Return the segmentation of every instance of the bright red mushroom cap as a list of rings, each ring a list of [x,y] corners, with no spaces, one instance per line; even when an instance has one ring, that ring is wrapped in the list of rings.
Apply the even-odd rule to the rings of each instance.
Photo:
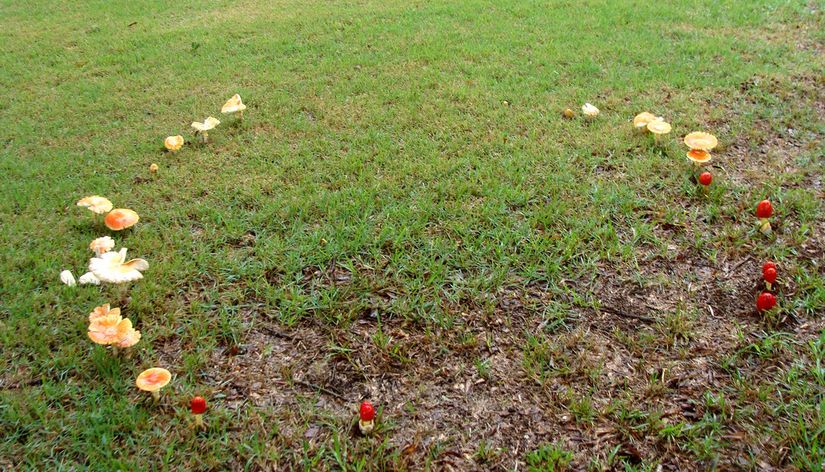
[[[766,311],[772,309],[776,304],[776,299],[774,295],[768,292],[764,292],[759,295],[757,302],[757,309],[760,311]]]
[[[373,405],[369,401],[364,401],[360,407],[360,419],[363,421],[372,421],[375,417],[375,410]]]
[[[709,172],[703,172],[699,177],[699,183],[705,186],[709,186],[711,184],[712,180],[712,174]]]
[[[763,277],[766,282],[771,283],[771,284],[775,282],[777,277],[777,272],[775,268],[768,268],[763,271]]]
[[[190,407],[193,414],[203,414],[206,409],[206,401],[203,397],[197,396],[191,400]]]
[[[762,200],[757,206],[756,214],[758,218],[769,218],[772,214],[772,206],[770,200]]]
[[[763,274],[763,276],[768,269],[772,269],[776,270],[776,264],[772,262],[769,261],[764,263],[762,268]]]

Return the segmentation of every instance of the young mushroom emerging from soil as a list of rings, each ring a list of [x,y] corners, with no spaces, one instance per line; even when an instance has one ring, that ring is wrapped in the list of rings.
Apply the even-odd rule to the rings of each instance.
[[[586,118],[591,119],[595,119],[599,115],[600,111],[597,107],[589,103],[585,103],[581,108],[582,112]]]
[[[775,282],[778,274],[775,264],[771,262],[766,262],[763,266],[763,278],[766,284],[766,289],[771,290],[772,286]]]
[[[183,145],[185,141],[183,137],[179,135],[174,136],[169,136],[164,139],[164,147],[169,151],[173,153],[178,151]]]
[[[757,311],[762,312],[768,311],[772,309],[776,306],[776,299],[774,295],[768,292],[762,292],[757,299]]]
[[[359,429],[362,434],[367,435],[373,431],[374,427],[375,410],[373,405],[369,401],[365,401],[360,405],[359,414]]]
[[[206,401],[203,397],[199,396],[192,397],[190,404],[190,408],[195,418],[196,427],[201,429],[205,427],[203,420],[203,415],[206,410],[207,406]]]
[[[160,399],[160,395],[159,391],[169,383],[171,379],[171,373],[167,370],[163,368],[150,368],[141,373],[136,380],[136,386],[141,390],[146,391],[151,393],[154,400],[157,401]]]
[[[709,172],[703,172],[699,177],[698,182],[706,188],[711,185],[712,181],[712,174]]]
[[[772,232],[772,228],[769,219],[772,215],[773,210],[772,205],[770,201],[766,199],[758,203],[756,210],[756,215],[760,221],[760,230],[763,234],[767,235]]]
[[[208,131],[213,129],[220,124],[219,120],[213,117],[209,116],[204,122],[194,122],[190,125],[195,131],[196,135],[200,137],[201,141],[204,143],[208,143]]]

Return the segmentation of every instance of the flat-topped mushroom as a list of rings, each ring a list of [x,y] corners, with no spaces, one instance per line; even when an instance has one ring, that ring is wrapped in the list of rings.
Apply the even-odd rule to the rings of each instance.
[[[718,145],[718,140],[714,135],[704,132],[692,132],[684,137],[684,143],[691,149],[695,149],[707,151],[710,151]]]
[[[101,214],[106,213],[112,210],[113,206],[112,202],[104,197],[95,195],[91,195],[83,198],[77,202],[77,206],[84,207],[96,214]]]
[[[160,399],[159,391],[169,383],[171,379],[171,373],[167,370],[163,368],[151,368],[142,372],[136,379],[136,386],[141,390],[150,392],[156,401]]]
[[[654,134],[656,143],[659,144],[661,137],[671,132],[672,126],[663,120],[654,120],[649,122],[648,122],[646,126],[649,131]]]
[[[139,215],[131,209],[119,208],[109,212],[104,219],[105,226],[114,231],[119,231],[134,226],[139,220]]]

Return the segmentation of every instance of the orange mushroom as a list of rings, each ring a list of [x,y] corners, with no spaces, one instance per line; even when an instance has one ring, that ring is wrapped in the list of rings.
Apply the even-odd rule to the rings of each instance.
[[[694,163],[695,166],[700,166],[711,161],[712,156],[708,151],[700,149],[692,149],[686,153],[687,158]]]
[[[139,219],[139,215],[134,211],[130,209],[123,209],[119,208],[113,210],[107,214],[104,220],[105,225],[111,230],[118,231],[128,228],[136,224]]]
[[[174,136],[168,136],[164,141],[164,146],[168,151],[172,152],[176,152],[183,146],[184,142],[184,138],[179,135]]]
[[[93,312],[89,316],[89,322],[91,323],[106,316],[111,315],[120,315],[120,308],[111,308],[109,303],[102,305],[94,308]]]
[[[113,206],[112,202],[104,197],[94,195],[92,196],[88,196],[83,198],[77,202],[77,206],[88,208],[91,211],[96,214],[102,214],[110,211]]]
[[[107,315],[98,317],[91,321],[88,330],[88,336],[95,343],[103,345],[110,345],[119,343],[126,338],[132,328],[131,321],[127,318],[123,318],[118,314],[109,314]]]
[[[704,132],[692,132],[684,137],[684,143],[692,150],[696,149],[706,151],[710,151],[718,145],[718,140],[714,135]]]
[[[159,400],[159,390],[161,389],[169,383],[171,379],[171,373],[167,370],[163,368],[150,368],[141,373],[136,380],[136,386],[141,390],[150,392],[155,400]]]

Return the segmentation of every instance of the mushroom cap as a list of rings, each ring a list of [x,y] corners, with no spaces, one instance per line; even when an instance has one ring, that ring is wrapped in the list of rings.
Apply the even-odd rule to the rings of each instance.
[[[156,163],[152,163],[149,167],[149,171],[152,173],[156,173],[159,169],[159,167]]]
[[[774,268],[769,268],[763,271],[763,277],[766,282],[771,283],[771,284],[775,282],[777,277],[777,270]]]
[[[169,136],[164,139],[164,144],[165,148],[173,152],[179,150],[183,146],[184,142],[184,138],[180,135],[176,135],[174,136]]]
[[[592,117],[593,117],[597,116],[600,112],[600,110],[596,107],[588,102],[589,103],[585,103],[582,107],[582,113],[587,116]]]
[[[763,274],[769,269],[774,269],[775,271],[777,267],[776,264],[770,261],[764,263],[762,268]]]
[[[141,337],[141,332],[132,328],[128,330],[124,337],[115,345],[122,348],[127,348],[137,344]]]
[[[140,390],[152,392],[160,390],[170,382],[171,378],[171,373],[167,370],[163,368],[151,368],[142,372],[136,379],[136,385]]]
[[[772,203],[768,200],[763,200],[758,203],[756,211],[757,218],[769,218],[772,214]]]
[[[95,343],[104,345],[117,344],[126,338],[133,329],[131,321],[127,318],[123,318],[118,314],[110,314],[97,318],[91,322],[88,329],[88,336]]]
[[[196,396],[191,399],[190,406],[191,412],[194,414],[202,414],[205,412],[207,405],[206,400],[202,397]]]
[[[692,132],[684,137],[684,142],[689,148],[709,151],[715,148],[718,144],[718,140],[714,135],[704,132]]]
[[[142,271],[146,270],[149,266],[148,262],[143,259],[134,259],[126,261],[127,248],[123,248],[118,252],[108,252],[94,258],[90,259],[88,270],[93,273],[95,277],[104,282],[111,283],[122,283],[137,280],[143,278]]]
[[[89,284],[96,285],[100,285],[101,281],[91,272],[85,272],[82,276],[78,278],[78,283],[82,285]]]
[[[95,239],[90,243],[89,248],[98,255],[109,251],[114,248],[115,242],[112,238],[108,236],[103,236]]]
[[[649,131],[655,134],[663,135],[670,133],[671,129],[672,129],[671,125],[663,120],[654,120],[649,122],[648,122],[646,126]]]
[[[97,214],[101,214],[109,212],[113,206],[112,202],[104,197],[94,195],[85,197],[78,201],[76,205],[87,208],[91,211]]]
[[[702,172],[704,173],[700,174],[699,179],[700,184],[707,186],[711,184],[712,182],[712,174],[709,172]]]
[[[225,114],[238,112],[246,109],[246,105],[243,104],[241,98],[239,94],[235,94],[225,103],[221,109],[221,113]]]
[[[639,128],[646,128],[647,124],[653,121],[661,120],[661,117],[657,117],[653,114],[648,112],[642,112],[634,117],[633,122],[634,127]]]
[[[704,150],[698,149],[692,149],[686,153],[687,158],[693,162],[699,164],[705,163],[710,161],[712,157],[710,153]]]
[[[757,299],[757,307],[758,311],[766,311],[772,309],[776,304],[776,297],[772,294],[768,292],[762,292]]]
[[[76,282],[75,278],[71,272],[71,271],[67,270],[63,270],[60,274],[60,279],[63,284],[70,286],[75,286]]]
[[[111,308],[109,303],[96,307],[93,311],[89,316],[89,322],[91,323],[106,316],[112,315],[116,315],[120,316],[121,311],[119,307]]]
[[[190,126],[199,132],[205,132],[210,130],[214,128],[221,123],[219,120],[210,116],[202,122],[204,123],[194,122]]]
[[[375,410],[373,405],[369,401],[364,401],[360,406],[359,413],[361,421],[372,421],[375,416]]]
[[[111,230],[118,231],[128,228],[136,224],[139,220],[139,216],[134,210],[119,208],[113,210],[107,214],[104,220],[105,225]]]

